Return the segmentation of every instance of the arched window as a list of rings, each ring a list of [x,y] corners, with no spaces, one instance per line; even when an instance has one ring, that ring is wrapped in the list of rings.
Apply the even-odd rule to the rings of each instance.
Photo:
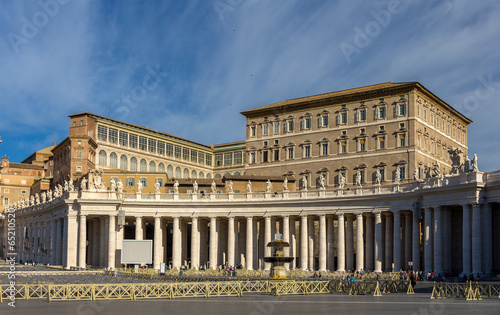
[[[103,166],[107,166],[107,156],[105,151],[104,150],[100,150],[99,155],[99,165]]]
[[[150,161],[149,166],[149,172],[156,172],[156,163],[154,161]]]
[[[117,154],[114,152],[113,151],[110,155],[110,167],[113,168],[117,168]]]
[[[232,175],[228,172],[227,172],[223,175],[225,176]]]
[[[147,172],[147,163],[145,159],[141,159],[140,164],[140,172]]]
[[[186,167],[183,172],[183,178],[189,178],[189,171]]]
[[[198,178],[204,178],[205,175],[204,174],[202,171],[200,171],[198,176],[200,177]]]
[[[194,170],[192,170],[191,174],[191,178],[197,178],[197,172]]]
[[[206,178],[211,179],[212,177],[213,176],[209,173],[207,173],[206,176]]]
[[[173,167],[172,165],[168,165],[167,168],[167,177],[170,178],[168,179],[173,178]]]
[[[221,174],[216,174],[214,178],[217,179],[221,179]]]
[[[126,172],[127,168],[127,157],[124,155],[123,154],[120,158],[120,168],[121,170],[125,170]]]
[[[237,171],[233,174],[236,175],[240,175],[240,172]]]
[[[181,178],[181,174],[182,172],[180,167],[178,165],[175,170],[175,178]]]
[[[130,161],[130,171],[133,172],[137,172],[137,159],[134,157],[132,157]]]
[[[164,173],[165,171],[165,167],[163,163],[159,163],[158,168],[158,172]]]

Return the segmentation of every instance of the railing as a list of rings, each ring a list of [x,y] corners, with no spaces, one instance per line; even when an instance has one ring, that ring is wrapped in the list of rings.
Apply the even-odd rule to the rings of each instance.
[[[434,282],[433,290],[431,295],[431,299],[460,298],[465,298],[468,300],[480,300],[484,297],[491,298],[495,298],[500,297],[500,283],[496,282],[475,282],[469,281],[465,283],[453,283],[439,282],[441,283]]]

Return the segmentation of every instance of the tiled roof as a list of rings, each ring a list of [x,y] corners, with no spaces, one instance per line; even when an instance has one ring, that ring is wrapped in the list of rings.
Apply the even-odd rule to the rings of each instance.
[[[225,175],[223,178],[226,180],[238,180],[263,181],[267,181],[268,179],[272,181],[282,181],[286,178],[290,181],[295,181],[294,177],[292,176],[273,176],[253,175]]]

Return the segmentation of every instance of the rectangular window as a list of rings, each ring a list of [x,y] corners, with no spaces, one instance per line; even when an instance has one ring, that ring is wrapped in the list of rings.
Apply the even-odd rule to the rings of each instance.
[[[117,144],[118,142],[118,130],[113,128],[109,128],[109,141],[112,143]]]
[[[279,134],[279,122],[274,122],[273,124],[274,132],[272,133],[276,134]]]
[[[289,148],[288,149],[288,159],[293,159],[294,157],[294,152],[293,147]]]
[[[424,108],[424,112],[423,110],[424,116],[423,114],[424,118],[423,116],[425,122],[426,120],[427,122],[427,109]]]
[[[147,178],[145,178],[141,177],[139,180],[142,184],[143,187],[147,187]]]
[[[203,163],[205,159],[205,153],[203,152],[198,152],[198,162],[199,164],[203,164]]]
[[[131,177],[128,177],[126,180],[126,187],[134,187],[135,185],[135,178]]]
[[[236,151],[238,152],[234,152],[234,164],[241,164],[242,162],[242,151]]]
[[[405,172],[405,168],[406,167],[402,166],[400,168],[399,166],[400,174],[400,179],[402,180],[406,178]]]
[[[182,150],[183,148],[183,160],[189,161],[190,155],[190,149],[188,148],[183,147]]]
[[[358,110],[357,113],[357,120],[358,122],[362,122],[366,121],[366,110],[364,109],[360,110]]]
[[[364,170],[360,170],[361,183],[364,183],[365,181],[365,172]]]
[[[400,134],[399,137],[399,143],[400,141],[399,145],[402,147],[406,145],[405,142],[405,136],[404,134]]]
[[[347,122],[347,113],[345,112],[341,113],[339,113],[339,124],[346,124]]]
[[[81,166],[77,166],[76,169],[77,172],[81,172],[82,171],[82,167]]]
[[[328,155],[328,144],[326,143],[324,143],[321,145],[322,149],[322,155],[324,156]]]
[[[107,137],[108,129],[106,126],[98,125],[98,139],[103,141],[107,141]]]
[[[5,206],[9,205],[9,199],[8,198],[4,198],[4,204]]]
[[[379,149],[384,149],[385,147],[385,137],[379,137]]]
[[[266,150],[262,152],[262,158],[263,162],[268,162],[269,160],[269,151]]]
[[[435,113],[431,112],[430,117],[430,124],[433,125],[434,125],[434,114]]]
[[[163,187],[164,185],[163,183],[164,179],[160,177],[156,178],[155,182],[160,184],[160,187]]]
[[[340,153],[346,153],[347,151],[346,143],[345,141],[341,141],[340,144]]]
[[[222,165],[223,158],[222,154],[216,154],[215,157],[215,166],[222,166],[223,164]]]
[[[139,136],[139,149],[145,151],[147,150],[147,138],[143,136]]]
[[[274,161],[279,161],[279,150],[275,149],[277,150],[274,150]]]
[[[157,150],[158,154],[164,155],[165,153],[165,142],[161,141],[157,141]]]
[[[403,116],[406,115],[406,103],[401,103],[403,104],[399,104],[398,109],[398,114],[399,116]]]
[[[176,145],[175,148],[175,157],[176,159],[180,159],[182,155],[182,149],[181,147]]]
[[[268,135],[268,124],[263,124],[263,135]]]
[[[224,153],[224,165],[232,165],[232,153]]]
[[[292,132],[294,129],[294,121],[292,120],[290,120],[286,122],[287,130],[287,132]]]
[[[365,139],[360,139],[360,151],[365,151],[366,149]]]
[[[210,154],[205,154],[205,163],[207,166],[211,166],[212,164],[212,155]]]
[[[250,160],[252,164],[255,164],[256,162],[256,157],[255,152],[251,152],[253,153],[250,153]]]
[[[417,105],[417,116],[420,117],[420,105]]]
[[[311,118],[309,117],[305,117],[307,118],[303,118],[302,125],[303,123],[303,129],[310,129],[311,127]]]
[[[381,177],[381,181],[384,181],[385,179],[385,169],[381,168],[383,169],[379,169],[380,171]]]
[[[132,148],[137,149],[138,145],[138,136],[134,134],[130,134],[129,136],[130,148]]]
[[[192,149],[191,152],[191,162],[196,162],[197,160],[197,151]]]
[[[250,135],[251,137],[255,137],[256,135],[256,130],[255,126],[251,126],[250,129]]]
[[[382,106],[377,108],[377,118],[380,119],[384,119],[386,116],[386,111],[385,106]]]
[[[166,152],[167,156],[172,157],[173,155],[173,146],[174,148],[173,144],[169,143],[166,143]]]
[[[148,139],[148,148],[149,152],[156,153],[156,140],[152,139]]]
[[[321,127],[327,127],[328,125],[328,115],[325,115],[321,116]]]
[[[119,144],[122,146],[128,146],[128,133],[120,130],[119,133]]]
[[[309,149],[311,149],[309,145],[305,146],[304,147],[304,157],[310,157],[311,155],[311,150]]]

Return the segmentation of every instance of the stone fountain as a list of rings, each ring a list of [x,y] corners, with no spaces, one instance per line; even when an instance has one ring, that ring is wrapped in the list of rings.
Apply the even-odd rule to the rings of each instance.
[[[275,241],[269,242],[266,247],[271,247],[272,249],[271,257],[264,257],[264,261],[272,264],[270,275],[270,279],[286,279],[286,269],[283,264],[291,262],[294,260],[294,257],[285,257],[283,248],[290,246],[288,242],[284,242],[281,238],[281,235],[278,233],[275,238]]]

